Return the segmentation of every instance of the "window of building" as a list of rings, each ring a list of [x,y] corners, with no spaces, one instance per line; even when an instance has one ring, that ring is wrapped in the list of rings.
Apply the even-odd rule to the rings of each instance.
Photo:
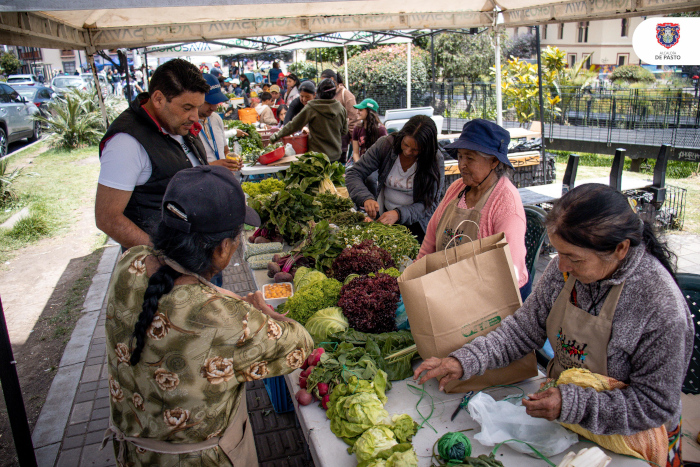
[[[73,74],[76,70],[76,66],[74,61],[69,61],[71,62],[62,62],[64,74]]]
[[[576,60],[577,54],[573,53],[571,53],[567,55],[567,60],[569,67],[573,67],[576,63]]]
[[[591,55],[593,54],[589,54],[588,57],[584,63],[584,68],[586,69],[590,69],[591,67]]]
[[[579,22],[578,31],[578,42],[581,43],[587,43],[588,41],[588,34],[589,22],[587,21],[585,22]]]
[[[542,35],[542,39],[546,40],[547,38],[547,33],[548,25],[546,24],[541,27]]]
[[[560,23],[559,25],[558,32],[558,39],[563,39],[564,35],[564,23]]]
[[[629,27],[629,20],[626,18],[622,18],[621,23],[621,37],[628,37]]]
[[[629,54],[618,54],[617,57],[617,65],[620,66],[627,65],[629,62]]]

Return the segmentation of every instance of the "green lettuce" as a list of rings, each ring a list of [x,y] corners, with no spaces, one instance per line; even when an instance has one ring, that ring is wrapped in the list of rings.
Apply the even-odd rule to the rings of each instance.
[[[311,335],[316,343],[324,342],[328,341],[328,337],[333,333],[338,332],[342,332],[348,328],[348,322],[342,312],[342,309],[338,307],[329,307],[318,311],[306,322],[305,326],[307,330]]]
[[[387,459],[386,463],[386,467],[418,467],[418,459],[416,454],[414,450],[410,449],[402,452],[395,452]]]
[[[389,449],[398,444],[392,430],[386,426],[374,426],[363,433],[356,442],[350,451],[355,453],[358,461],[361,462],[375,458],[380,452]]]
[[[401,443],[410,442],[417,431],[418,425],[410,416],[406,414],[394,415],[392,418],[392,425],[391,427],[396,437]]]
[[[308,286],[316,283],[322,281],[327,278],[322,272],[308,268],[304,267],[298,269],[295,273],[293,284],[296,292]]]
[[[383,404],[379,399],[376,394],[363,392],[362,393],[354,394],[346,398],[343,404],[343,408],[345,411],[345,418],[351,423],[375,425],[379,423],[389,415],[387,411],[383,408]]]

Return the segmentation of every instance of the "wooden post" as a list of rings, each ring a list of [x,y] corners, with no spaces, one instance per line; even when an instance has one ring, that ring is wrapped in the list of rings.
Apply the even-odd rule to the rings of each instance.
[[[615,153],[613,161],[609,178],[609,185],[617,191],[621,191],[622,183],[622,175],[624,167],[624,164],[626,149],[622,148],[618,148]]]

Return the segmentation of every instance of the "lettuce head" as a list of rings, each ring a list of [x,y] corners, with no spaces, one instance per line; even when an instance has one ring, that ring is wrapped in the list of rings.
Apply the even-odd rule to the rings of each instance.
[[[393,431],[389,428],[385,426],[375,426],[364,432],[356,442],[351,451],[355,452],[358,461],[361,462],[375,458],[380,452],[389,449],[398,444],[395,438]]]

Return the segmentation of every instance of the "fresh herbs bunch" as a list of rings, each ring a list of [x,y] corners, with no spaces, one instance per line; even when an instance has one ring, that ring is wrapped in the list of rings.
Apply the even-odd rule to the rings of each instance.
[[[234,137],[229,138],[229,145],[231,148],[236,140],[241,146],[241,156],[247,156],[251,153],[259,150],[263,148],[262,139],[254,125],[244,123],[238,120],[227,120],[226,123],[227,129],[239,129],[249,134],[247,135],[249,136],[240,138]]]
[[[328,157],[324,153],[308,152],[297,157],[299,161],[290,163],[290,168],[286,170],[284,179],[285,183],[288,187],[292,187],[296,186],[302,191],[306,193],[313,193],[336,192],[334,185],[345,186],[344,176],[345,170],[344,166],[338,162],[331,163]]]
[[[319,193],[315,199],[321,203],[321,207],[319,215],[321,219],[327,220],[339,213],[349,212],[354,207],[354,203],[350,199],[328,192],[323,193]]]
[[[366,215],[360,212],[346,211],[334,215],[329,218],[329,223],[333,224],[339,227],[354,226],[363,223]]]

